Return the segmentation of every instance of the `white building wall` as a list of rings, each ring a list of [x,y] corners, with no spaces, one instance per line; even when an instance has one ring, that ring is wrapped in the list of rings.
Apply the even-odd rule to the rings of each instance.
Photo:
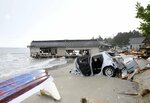
[[[66,49],[64,48],[58,48],[57,51],[57,56],[65,56]]]
[[[138,50],[145,44],[132,44],[132,48],[130,49]]]
[[[65,56],[66,54],[66,49],[69,50],[89,50],[90,55],[91,54],[95,54],[99,52],[99,48],[97,47],[91,47],[87,48],[57,48],[57,56]],[[33,57],[37,55],[38,54],[39,56],[40,52],[40,48],[32,47],[30,49],[30,53],[32,57],[33,55]]]
[[[40,48],[35,47],[31,47],[30,50],[31,55],[33,53],[39,53],[40,52]]]
[[[91,48],[91,54],[95,54],[99,52],[99,48],[94,47],[96,48]]]
[[[69,50],[89,50],[90,54],[95,54],[99,52],[99,48],[97,47],[90,47],[88,48],[66,48]]]
[[[40,52],[40,48],[34,47],[30,47],[30,56],[33,57],[37,57],[37,56]]]

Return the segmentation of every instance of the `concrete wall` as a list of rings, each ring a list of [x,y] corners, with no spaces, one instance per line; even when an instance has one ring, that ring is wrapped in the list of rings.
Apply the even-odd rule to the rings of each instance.
[[[41,53],[40,52],[40,48],[34,47],[30,47],[30,56],[33,57],[37,57],[37,54]]]
[[[64,48],[57,48],[57,56],[65,56],[66,49]]]
[[[91,48],[91,54],[95,54],[99,52],[99,48],[94,47],[96,48]]]
[[[35,52],[39,53],[40,52],[40,48],[32,47],[30,49],[30,53],[37,53]]]
[[[94,54],[99,52],[99,48],[97,47],[91,47],[87,48],[57,48],[57,55],[55,56],[65,56],[66,54],[66,50],[89,50],[90,55],[91,54]],[[30,47],[30,54],[32,57],[43,56],[42,54],[41,56],[40,49],[41,48],[32,47]],[[48,54],[43,57],[49,56],[51,55]]]
[[[133,47],[129,49],[139,50],[142,46],[143,48],[144,43],[142,44],[131,44],[130,48],[131,47]]]
[[[97,47],[91,47],[87,48],[67,48],[67,50],[74,50],[72,49],[77,50],[89,50],[90,54],[94,54],[99,52],[99,48]]]

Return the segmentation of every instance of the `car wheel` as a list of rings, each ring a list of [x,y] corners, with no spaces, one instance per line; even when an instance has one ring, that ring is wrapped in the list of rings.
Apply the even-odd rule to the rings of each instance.
[[[113,67],[109,66],[107,67],[105,67],[103,71],[103,74],[106,76],[110,77],[114,77],[116,74],[115,69]]]

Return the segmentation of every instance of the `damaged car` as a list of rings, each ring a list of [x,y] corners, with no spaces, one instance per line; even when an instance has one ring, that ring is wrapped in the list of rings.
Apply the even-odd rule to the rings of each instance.
[[[127,73],[131,73],[134,72],[135,69],[138,68],[138,65],[134,58],[135,57],[126,56],[122,56],[119,54],[112,52],[108,51],[107,53],[113,58],[115,58],[117,60],[118,66],[122,66],[122,62],[123,64],[126,68]],[[123,68],[121,67],[120,67],[118,68]]]
[[[115,74],[119,72],[124,72],[126,71],[127,73],[127,66],[122,62],[123,61],[117,58],[109,52],[105,51],[94,55],[87,55],[76,58],[75,63],[75,67],[74,71],[70,71],[72,72],[83,75],[84,76],[92,76],[102,74],[109,77],[113,77],[117,75]]]

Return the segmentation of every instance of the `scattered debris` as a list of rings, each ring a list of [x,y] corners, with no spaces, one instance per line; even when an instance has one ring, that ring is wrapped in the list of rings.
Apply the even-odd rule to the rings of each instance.
[[[60,101],[61,99],[60,95],[56,86],[54,82],[53,83],[53,78],[49,78],[51,79],[51,82],[47,82],[44,84],[43,85],[40,90],[40,94],[38,95],[51,97],[55,100],[56,100]]]
[[[80,99],[80,103],[110,103],[108,98],[107,101],[105,100],[96,100],[83,97]],[[120,99],[120,97],[117,98]]]
[[[127,79],[128,78],[128,74],[126,70],[124,70],[123,72],[122,70],[121,77],[123,79]]]
[[[77,75],[81,75],[81,74],[76,68],[72,68],[69,72],[69,73]]]
[[[51,93],[50,93],[44,89],[40,90],[41,91],[37,94],[40,96],[45,96],[50,97],[55,100],[57,100],[57,99],[53,97]]]
[[[148,94],[150,94],[150,90],[148,89],[144,89],[141,91],[140,91],[133,89],[134,90],[130,90],[123,92],[122,92],[118,94],[130,95],[134,96],[138,96],[138,95],[143,97],[147,95]]]
[[[86,98],[81,98],[80,101],[82,103],[89,103],[89,100]]]
[[[150,57],[146,60],[150,62]]]
[[[146,67],[150,67],[150,63],[148,63]]]
[[[116,97],[119,99],[120,99],[120,96]]]
[[[132,82],[139,83],[141,82],[141,79],[137,78],[139,79],[136,78],[135,80],[134,78]]]
[[[150,67],[146,67],[139,70],[141,71],[138,72],[142,72],[146,70],[150,70]]]
[[[150,93],[150,90],[149,89],[146,89],[142,90],[143,91],[139,94],[143,97],[148,94]]]
[[[134,75],[138,73],[139,69],[135,69],[135,71],[133,73],[128,76],[127,80],[131,80],[134,76]]]
[[[148,70],[150,70],[150,67],[146,67],[141,69],[139,68],[135,69],[135,71],[133,73],[129,74],[125,73],[127,72],[122,72],[122,79],[128,80],[132,80],[135,75],[145,71]]]

